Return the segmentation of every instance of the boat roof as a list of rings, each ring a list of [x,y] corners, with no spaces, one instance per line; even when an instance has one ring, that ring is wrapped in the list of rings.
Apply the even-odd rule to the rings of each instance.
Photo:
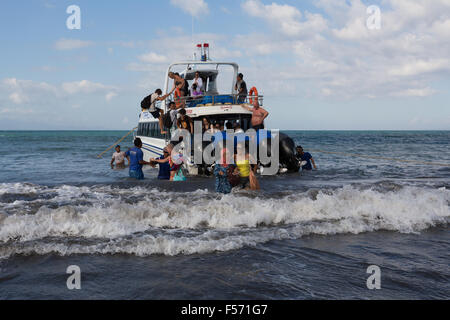
[[[186,108],[186,112],[188,116],[192,118],[204,117],[210,117],[228,115],[232,117],[238,115],[246,115],[251,116],[252,112],[242,107],[242,105],[212,105],[214,106],[194,107],[190,108]],[[159,120],[154,118],[148,111],[141,112],[139,123],[140,122],[158,122]]]
[[[238,64],[234,62],[218,61],[210,61],[212,60],[207,61],[187,60],[185,61],[180,61],[172,63],[169,67],[169,71],[173,66],[182,65],[230,65],[236,68],[240,68]]]

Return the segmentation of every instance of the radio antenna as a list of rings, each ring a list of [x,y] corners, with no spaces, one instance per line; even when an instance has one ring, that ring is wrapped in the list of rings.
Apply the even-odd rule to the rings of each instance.
[[[192,47],[194,47],[194,17],[192,14],[192,32],[191,37]],[[193,59],[196,60],[196,54],[194,51],[194,55]]]

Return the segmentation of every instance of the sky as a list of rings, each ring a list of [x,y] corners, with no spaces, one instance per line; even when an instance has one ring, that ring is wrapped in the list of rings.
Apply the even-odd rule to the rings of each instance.
[[[450,0],[205,0],[131,0],[127,1],[91,0],[2,0],[0,14],[0,130],[129,130],[137,125],[141,99],[159,88],[163,88],[165,72],[170,63],[191,58],[195,48],[193,44],[203,42],[211,44],[211,60],[237,62],[249,87],[255,86],[264,97],[264,107],[271,113],[266,124],[268,128],[307,130],[450,130]],[[66,11],[71,4],[80,7],[80,29],[68,29],[66,23],[70,15]],[[368,10],[369,6],[377,6],[379,10]]]

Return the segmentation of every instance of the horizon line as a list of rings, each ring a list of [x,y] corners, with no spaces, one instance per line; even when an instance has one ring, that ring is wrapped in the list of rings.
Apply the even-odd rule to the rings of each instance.
[[[400,131],[398,132],[405,131],[403,132],[412,131],[420,132],[433,131],[450,131],[450,129],[277,129],[271,128],[273,129],[265,129],[268,130],[291,131],[312,131],[310,132],[317,131],[375,131]],[[58,132],[81,131],[95,131],[99,132],[106,131],[129,131],[129,129],[25,129],[27,130],[21,129],[8,129],[4,130],[0,129],[0,132],[12,132],[16,131],[29,132]]]

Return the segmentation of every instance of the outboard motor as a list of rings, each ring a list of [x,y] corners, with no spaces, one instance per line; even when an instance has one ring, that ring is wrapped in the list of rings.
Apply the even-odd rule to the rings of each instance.
[[[287,135],[280,132],[279,134],[280,164],[285,166],[290,172],[298,172],[300,168],[299,163],[296,157],[295,144],[293,140]]]

